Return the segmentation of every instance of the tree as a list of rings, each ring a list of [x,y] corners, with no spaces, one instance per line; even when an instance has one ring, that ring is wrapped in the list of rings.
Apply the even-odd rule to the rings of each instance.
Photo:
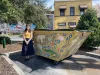
[[[43,29],[47,27],[47,18],[45,14],[46,14],[46,9],[45,11],[46,6],[45,2],[47,1],[45,0],[29,0],[29,5],[27,5],[27,6],[24,12],[25,12],[25,14],[24,18],[26,23],[33,23],[37,25],[36,28],[41,29]]]
[[[26,9],[25,10],[25,14],[24,18],[26,23],[32,23],[38,26],[36,26],[39,30],[39,28],[43,28],[43,29],[47,27],[46,24],[47,26],[47,18],[45,14],[45,13],[41,7],[37,6],[37,7],[32,5],[28,5]]]
[[[23,14],[22,10],[18,9],[17,7],[13,6],[14,5],[7,0],[0,0],[0,21],[8,23],[17,23],[17,22],[22,20],[23,18]]]
[[[97,18],[97,14],[95,10],[93,9],[87,9],[87,12],[86,10],[85,14],[82,15],[79,21],[76,29],[83,30],[88,30],[93,31],[91,34],[88,38],[83,45],[85,47],[95,47],[100,46],[100,24]]]
[[[29,3],[32,4],[33,4],[37,6],[41,6],[43,8],[47,7],[46,6],[46,4],[47,0],[29,0]]]
[[[19,8],[25,8],[26,5],[29,4],[29,0],[9,0],[13,5],[14,6],[18,7]]]
[[[17,21],[21,21],[27,23],[33,23],[37,25],[37,28],[46,28],[47,26],[46,27],[47,23],[47,18],[45,14],[46,12],[45,7],[46,9],[46,3],[45,5],[46,0],[0,0],[0,21],[12,24],[15,23],[15,24],[19,22]]]

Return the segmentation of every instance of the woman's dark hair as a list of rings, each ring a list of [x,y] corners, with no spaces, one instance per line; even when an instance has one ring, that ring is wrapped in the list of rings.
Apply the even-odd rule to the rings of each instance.
[[[31,29],[28,30],[27,27],[28,26],[30,25],[26,25],[25,31],[23,32],[28,32],[26,31],[31,32]]]

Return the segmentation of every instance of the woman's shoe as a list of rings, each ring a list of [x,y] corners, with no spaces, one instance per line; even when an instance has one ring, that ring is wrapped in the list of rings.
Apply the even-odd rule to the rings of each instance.
[[[29,59],[29,57],[27,55],[25,59],[24,60],[24,61],[28,61]]]

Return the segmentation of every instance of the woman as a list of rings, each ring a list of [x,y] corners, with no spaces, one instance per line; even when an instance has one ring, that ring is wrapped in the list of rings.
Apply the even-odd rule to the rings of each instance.
[[[31,30],[30,31],[30,26],[28,25],[26,25],[26,28],[23,35],[23,39],[24,39],[22,47],[22,51],[21,55],[26,57],[25,60],[28,60],[30,58],[28,57],[34,54],[33,41],[32,43],[33,34]]]

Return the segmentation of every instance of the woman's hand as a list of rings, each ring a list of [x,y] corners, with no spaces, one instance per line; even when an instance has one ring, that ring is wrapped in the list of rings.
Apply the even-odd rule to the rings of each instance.
[[[28,40],[27,42],[29,45],[30,40]]]
[[[26,42],[27,46],[29,42],[27,40]]]

